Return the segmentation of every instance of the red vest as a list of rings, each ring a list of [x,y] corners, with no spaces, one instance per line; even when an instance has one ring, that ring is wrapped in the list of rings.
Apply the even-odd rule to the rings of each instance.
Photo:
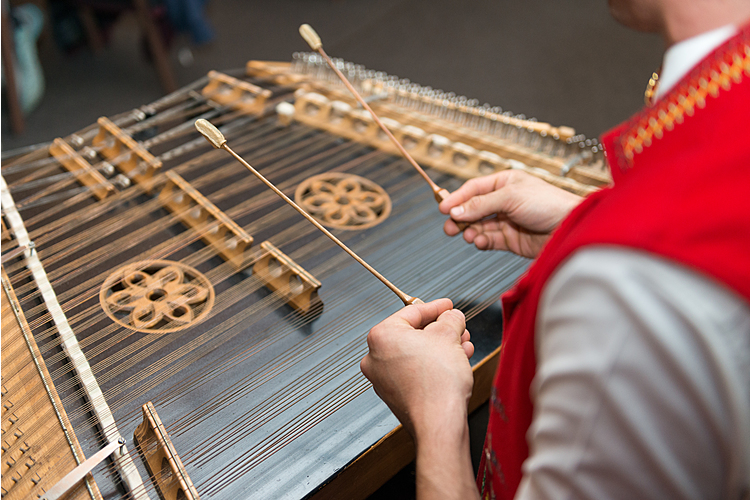
[[[477,483],[483,498],[513,498],[522,477],[521,466],[529,453],[526,435],[532,420],[533,406],[530,395],[530,386],[536,371],[535,348],[535,325],[539,300],[548,279],[577,249],[589,245],[606,245],[632,248],[662,256],[712,277],[750,301],[750,25],[746,25],[738,34],[708,56],[661,100],[607,134],[603,139],[615,185],[591,195],[561,224],[524,277],[503,297],[504,321],[503,349],[491,396],[489,427]]]

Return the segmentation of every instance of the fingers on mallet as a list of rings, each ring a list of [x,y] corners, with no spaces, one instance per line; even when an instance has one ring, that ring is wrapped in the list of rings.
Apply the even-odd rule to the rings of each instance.
[[[417,329],[422,329],[437,320],[439,316],[447,310],[452,309],[452,301],[446,298],[442,298],[423,304],[414,304],[404,307],[390,318],[396,318],[407,322],[410,327]]]
[[[452,219],[447,219],[444,225],[444,232],[450,236],[454,236],[459,234],[464,231],[456,221]]]
[[[467,342],[463,342],[461,345],[468,359],[469,358],[470,359],[473,355],[475,351],[475,348],[472,342],[468,341]]]
[[[458,327],[460,327],[460,331],[465,329],[465,315],[460,310],[456,309],[451,309],[446,311],[445,311],[438,317],[437,321],[441,323],[446,324],[453,330],[458,330]]]
[[[463,232],[464,231],[469,227],[470,227],[470,223],[468,222],[454,221],[454,223],[459,231]]]

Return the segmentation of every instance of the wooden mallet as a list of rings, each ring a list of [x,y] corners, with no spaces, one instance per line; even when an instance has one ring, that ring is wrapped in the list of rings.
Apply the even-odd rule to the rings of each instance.
[[[208,141],[214,148],[226,150],[230,154],[268,187],[296,210],[346,252],[377,278],[403,301],[404,305],[419,304],[425,303],[418,298],[406,294],[399,289],[332,234],[315,219],[288,197],[228,146],[226,138],[215,126],[205,119],[198,119],[195,123],[196,128]]]
[[[424,179],[429,185],[437,202],[440,203],[448,197],[449,193],[446,189],[439,187],[426,173],[393,135],[358,92],[336,66],[323,49],[321,40],[319,36],[309,24],[302,24],[299,29],[301,35],[311,48],[313,50],[320,54],[335,73],[364,109],[369,112],[373,119],[388,137],[404,157]],[[469,225],[469,223],[454,221],[461,231],[465,230]]]

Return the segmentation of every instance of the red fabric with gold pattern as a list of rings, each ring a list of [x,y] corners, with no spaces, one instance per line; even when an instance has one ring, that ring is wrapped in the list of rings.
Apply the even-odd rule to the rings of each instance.
[[[708,56],[660,101],[605,135],[603,140],[613,174],[614,186],[592,194],[563,222],[525,276],[503,297],[504,321],[503,349],[491,396],[490,419],[483,457],[477,480],[483,498],[513,499],[522,477],[522,465],[529,453],[526,436],[533,414],[530,386],[536,371],[534,335],[538,303],[547,280],[577,249],[591,245],[607,245],[632,248],[665,257],[714,278],[750,301],[750,119],[750,25],[746,25],[738,34]]]

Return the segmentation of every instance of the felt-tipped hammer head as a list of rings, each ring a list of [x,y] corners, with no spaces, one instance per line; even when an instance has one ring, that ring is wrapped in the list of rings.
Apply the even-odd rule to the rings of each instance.
[[[304,40],[308,43],[311,48],[316,51],[322,47],[322,43],[320,38],[313,28],[308,24],[302,24],[299,29],[299,31]]]
[[[226,142],[226,140],[222,133],[212,124],[208,121],[204,119],[198,119],[195,123],[196,128],[213,146],[215,148],[220,149]]]

